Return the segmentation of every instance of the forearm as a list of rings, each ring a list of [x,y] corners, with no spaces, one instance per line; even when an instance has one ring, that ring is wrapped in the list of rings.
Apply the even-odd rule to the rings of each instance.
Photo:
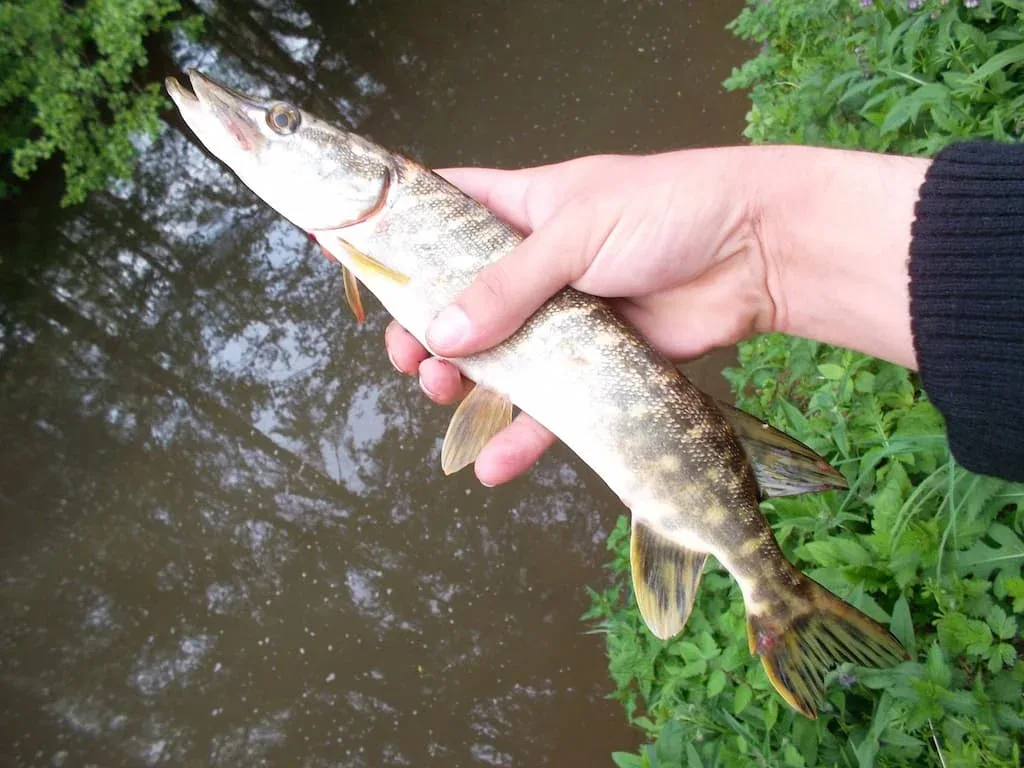
[[[914,205],[930,161],[876,154],[793,146],[752,148],[750,193],[753,197],[751,215],[764,258],[766,287],[774,303],[774,330],[848,347],[916,369],[917,365],[911,332],[908,263]]]

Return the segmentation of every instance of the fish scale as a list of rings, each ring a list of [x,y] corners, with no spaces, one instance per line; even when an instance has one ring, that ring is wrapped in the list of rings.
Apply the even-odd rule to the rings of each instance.
[[[634,591],[643,620],[657,637],[666,639],[681,632],[693,607],[706,557],[712,553],[738,582],[746,606],[749,651],[759,654],[770,681],[789,704],[811,718],[825,705],[827,672],[842,662],[889,667],[907,656],[891,633],[795,569],[783,556],[758,505],[762,497],[845,486],[840,476],[806,446],[699,391],[604,300],[566,288],[547,301],[517,332],[494,349],[452,361],[476,386],[455,412],[442,449],[442,468],[449,473],[471,463],[490,437],[510,422],[513,403],[557,435],[608,484],[632,512],[630,553]],[[346,295],[359,318],[358,281],[374,293],[393,316],[424,344],[427,324],[489,265],[516,247],[522,235],[430,170],[288,104],[245,97],[192,70],[192,93],[170,78],[167,89],[195,134],[262,199],[311,235],[346,270]]]

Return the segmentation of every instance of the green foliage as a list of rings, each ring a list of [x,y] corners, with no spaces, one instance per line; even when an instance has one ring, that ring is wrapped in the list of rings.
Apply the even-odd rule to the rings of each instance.
[[[1005,140],[1024,136],[1024,3],[1020,0],[981,0],[973,9],[957,0],[928,0],[912,11],[907,2],[877,0],[866,9],[855,0],[751,2],[730,27],[737,36],[763,44],[761,53],[734,72],[725,85],[731,89],[749,89],[752,103],[745,135],[756,142],[797,143],[892,151],[908,154],[932,154],[954,138],[977,137]]]
[[[942,420],[909,370],[862,355],[805,340],[767,335],[741,345],[739,367],[726,372],[742,407],[803,440],[837,466],[849,481],[850,491],[768,501],[762,506],[783,549],[798,567],[892,630],[913,658],[891,671],[846,667],[832,674],[828,710],[812,722],[792,712],[773,691],[758,661],[747,652],[743,600],[733,580],[711,563],[686,630],[668,643],[656,640],[641,623],[629,585],[627,520],[623,517],[609,539],[614,586],[592,596],[586,617],[606,633],[614,697],[650,741],[639,754],[615,753],[618,766],[753,766],[984,766],[1017,767],[1024,741],[1024,640],[1024,486],[972,474],[955,464],[949,453]],[[1007,140],[1024,135],[1024,0],[981,0],[971,9],[963,1],[927,0],[912,10],[905,1],[861,4],[855,0],[752,0],[731,27],[737,36],[763,44],[760,53],[733,73],[726,86],[749,90],[752,103],[745,134],[755,142],[793,142],[915,154],[931,154],[955,139],[977,137]]]
[[[0,135],[0,153],[4,154],[6,167],[0,180],[0,198],[13,193],[11,174],[24,179],[33,173],[41,162],[57,153],[62,157],[66,186],[62,202],[66,205],[83,201],[88,192],[104,187],[111,178],[128,178],[139,151],[135,143],[141,137],[156,133],[159,112],[165,105],[157,83],[140,84],[140,70],[148,63],[144,40],[162,28],[174,26],[167,18],[181,9],[177,0],[93,0],[71,4],[55,0],[2,0],[0,6],[0,107],[5,113]],[[194,33],[194,21],[180,28]]]

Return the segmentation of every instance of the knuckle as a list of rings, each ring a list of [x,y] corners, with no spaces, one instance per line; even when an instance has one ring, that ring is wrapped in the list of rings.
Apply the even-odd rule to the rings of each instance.
[[[490,266],[481,276],[478,282],[480,302],[484,305],[490,307],[496,306],[500,307],[505,305],[508,297],[508,279],[506,266],[501,260]]]

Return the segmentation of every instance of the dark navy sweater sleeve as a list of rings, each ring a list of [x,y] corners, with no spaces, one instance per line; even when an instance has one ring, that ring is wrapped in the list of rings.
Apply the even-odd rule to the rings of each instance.
[[[971,142],[950,145],[935,158],[927,173],[915,211],[909,263],[912,331],[922,383],[927,393],[946,419],[951,449],[955,458],[969,470],[1024,481],[1024,145]]]

